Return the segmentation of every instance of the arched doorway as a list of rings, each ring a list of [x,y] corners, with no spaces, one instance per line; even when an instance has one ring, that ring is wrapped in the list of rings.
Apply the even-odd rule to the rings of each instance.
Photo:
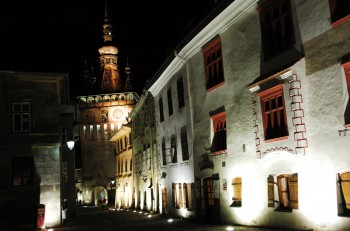
[[[96,206],[102,206],[107,204],[108,202],[108,194],[106,188],[105,188],[102,186],[97,186],[99,187],[95,187],[94,191],[95,205]]]

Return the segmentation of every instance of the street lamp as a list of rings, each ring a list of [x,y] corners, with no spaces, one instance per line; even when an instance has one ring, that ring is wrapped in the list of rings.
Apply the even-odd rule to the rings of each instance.
[[[74,139],[71,138],[67,140],[67,145],[70,150],[74,150],[73,149],[75,145],[75,141],[77,141],[79,139],[78,136],[75,136]]]
[[[67,143],[68,148],[71,150],[73,150],[75,143],[73,140],[68,140]]]

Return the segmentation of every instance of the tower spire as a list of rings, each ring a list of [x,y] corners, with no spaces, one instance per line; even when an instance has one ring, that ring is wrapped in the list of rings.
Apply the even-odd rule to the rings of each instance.
[[[105,15],[103,27],[103,34],[104,42],[103,47],[99,48],[100,58],[99,56],[100,62],[100,69],[102,74],[101,81],[101,92],[104,93],[118,92],[123,91],[123,85],[122,81],[120,77],[119,70],[117,62],[118,58],[118,51],[117,47],[113,43],[113,34],[112,36],[113,29],[109,17],[107,5],[107,0],[105,0]]]

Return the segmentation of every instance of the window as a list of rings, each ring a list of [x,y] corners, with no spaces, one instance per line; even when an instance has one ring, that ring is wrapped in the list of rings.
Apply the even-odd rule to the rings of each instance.
[[[159,108],[160,118],[160,122],[163,122],[164,120],[163,104],[162,98],[159,98]]]
[[[193,208],[194,196],[194,183],[183,183],[183,201],[183,208],[191,209]]]
[[[173,113],[172,96],[171,89],[170,87],[167,91],[168,107],[169,116],[171,116]]]
[[[193,197],[194,184],[188,183],[173,183],[172,186],[173,191],[172,198],[172,203],[173,207],[178,208],[185,208],[189,209],[193,208],[193,200],[192,195]]]
[[[132,162],[132,158],[130,161],[130,169],[129,167],[130,171],[132,171],[132,165],[133,167]]]
[[[151,166],[152,168],[151,161],[151,156],[150,145],[148,145],[147,152],[147,167],[148,171],[151,171]]]
[[[104,124],[104,122],[108,122],[108,111],[106,110],[102,110],[101,113],[101,120]]]
[[[176,145],[177,147],[176,142],[176,137],[177,136],[173,135],[171,137],[171,159],[172,157],[171,162],[173,163],[177,163],[177,150]]]
[[[181,130],[181,142],[182,156],[182,160],[184,161],[189,160],[189,152],[188,148],[187,133],[186,127]]]
[[[264,59],[266,60],[270,59],[294,46],[295,41],[291,8],[290,0],[269,0],[263,2],[259,7],[260,18],[262,38],[262,42],[264,55]]]
[[[163,137],[162,144],[162,157],[163,165],[167,165],[166,152],[166,147],[165,140]]]
[[[29,102],[16,102],[12,103],[12,131],[15,132],[30,132],[31,130],[31,103]]]
[[[93,125],[90,125],[90,134],[91,140],[94,140],[94,129]]]
[[[183,78],[181,78],[177,80],[177,85],[178,101],[178,106],[180,110],[183,106],[184,108],[185,103],[184,96],[184,91]]]
[[[336,26],[350,19],[350,0],[329,0],[329,5],[331,17],[332,26]]]
[[[350,172],[346,172],[344,173],[338,174],[338,181],[340,196],[340,200],[338,213],[341,215],[346,215],[350,216]]]
[[[214,154],[219,154],[226,151],[227,146],[226,142],[226,112],[222,112],[213,116],[212,117],[214,133],[213,139],[211,147],[211,153]]]
[[[179,203],[178,199],[179,201],[178,194],[178,184],[176,183],[172,183],[172,207],[179,208]]]
[[[233,192],[232,202],[231,207],[241,207],[242,203],[242,179],[239,177],[235,177],[237,178],[233,178],[232,182]]]
[[[348,97],[349,95],[350,97],[350,62],[347,62],[342,65],[344,69],[345,76],[347,84],[347,89]],[[344,115],[345,122],[345,126],[348,128],[350,128],[350,101],[349,96],[348,99]]]
[[[263,122],[264,130],[265,141],[274,141],[283,139],[287,138],[288,134],[288,129],[287,125],[283,94],[283,85],[281,84],[263,92],[259,93],[261,105],[262,117]]]
[[[289,211],[293,209],[298,209],[298,174],[283,174],[274,178],[271,174],[268,178],[268,207],[274,207],[278,204],[277,210],[282,210]],[[275,191],[275,187],[278,189]],[[274,181],[277,180],[277,182]]]
[[[165,186],[162,190],[162,209],[163,211],[166,210],[167,206],[167,189]]]
[[[12,174],[12,186],[16,187],[23,186],[30,186],[33,184],[34,166],[34,161],[32,156],[22,156],[20,157],[16,157],[12,158],[11,166]]]
[[[206,87],[207,91],[209,91],[223,84],[224,82],[223,62],[222,58],[221,45],[221,40],[220,38],[216,38],[213,42],[203,49],[205,71],[206,83]]]

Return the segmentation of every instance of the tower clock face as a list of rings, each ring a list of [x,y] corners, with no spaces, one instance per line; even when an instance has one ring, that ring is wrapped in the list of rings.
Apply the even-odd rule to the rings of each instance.
[[[113,112],[113,117],[117,119],[121,119],[123,115],[123,112],[119,109],[115,109]]]

